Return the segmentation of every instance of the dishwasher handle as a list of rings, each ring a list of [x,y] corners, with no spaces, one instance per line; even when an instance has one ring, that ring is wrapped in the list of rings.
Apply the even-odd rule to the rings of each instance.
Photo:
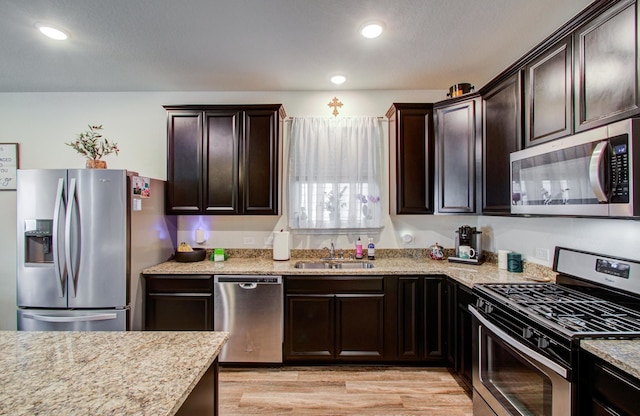
[[[252,283],[238,283],[238,286],[243,289],[249,290],[254,289],[256,289],[258,285],[259,284],[254,282]]]

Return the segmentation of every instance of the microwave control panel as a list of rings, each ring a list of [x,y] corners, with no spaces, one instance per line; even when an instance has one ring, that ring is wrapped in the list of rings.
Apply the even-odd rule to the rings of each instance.
[[[610,167],[611,171],[611,203],[629,203],[629,165],[628,142],[628,135],[625,134],[611,138],[610,141],[612,151]]]

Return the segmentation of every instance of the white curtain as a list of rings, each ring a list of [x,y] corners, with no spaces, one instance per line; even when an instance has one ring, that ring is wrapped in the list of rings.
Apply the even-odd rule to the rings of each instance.
[[[381,202],[383,139],[381,121],[376,117],[323,118],[312,117],[293,118],[291,127],[289,161],[289,226],[293,229],[373,229],[383,227]]]

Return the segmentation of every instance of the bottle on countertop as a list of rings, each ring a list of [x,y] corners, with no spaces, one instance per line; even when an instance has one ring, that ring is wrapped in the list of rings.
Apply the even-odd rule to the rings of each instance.
[[[370,260],[374,260],[375,258],[375,246],[372,238],[369,238],[368,241],[368,259]]]
[[[363,250],[362,243],[360,238],[358,238],[356,242],[356,251],[355,258],[358,259],[362,259],[363,257]]]

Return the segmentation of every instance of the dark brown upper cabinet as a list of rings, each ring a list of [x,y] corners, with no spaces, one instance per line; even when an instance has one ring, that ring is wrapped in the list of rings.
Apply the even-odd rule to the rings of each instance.
[[[167,212],[175,214],[244,214],[277,215],[279,207],[278,180],[279,146],[281,141],[282,125],[285,114],[281,104],[271,105],[215,106],[166,106],[168,127]]]
[[[444,106],[435,108],[436,152],[435,181],[437,189],[435,198],[437,213],[476,213],[480,203],[476,200],[481,186],[482,117],[481,98],[477,95],[462,101],[445,102]]]
[[[522,98],[522,80],[521,71],[517,71],[495,86],[483,95],[483,114],[484,118],[483,147],[483,161],[482,214],[509,214],[511,206],[510,175],[510,153],[520,150],[522,145]]]
[[[575,100],[576,105],[575,130],[581,131],[629,117],[640,113],[638,94],[638,33],[637,29],[638,13],[636,1],[626,0],[620,2],[584,25],[574,32]]]
[[[386,114],[389,120],[390,208],[391,215],[410,214],[433,214],[433,151],[434,147],[433,124],[433,104],[410,104],[394,103]]]
[[[525,119],[525,142],[526,147],[572,134],[573,119],[572,80],[572,58],[571,37],[569,36],[525,67],[525,98],[526,102]]]

